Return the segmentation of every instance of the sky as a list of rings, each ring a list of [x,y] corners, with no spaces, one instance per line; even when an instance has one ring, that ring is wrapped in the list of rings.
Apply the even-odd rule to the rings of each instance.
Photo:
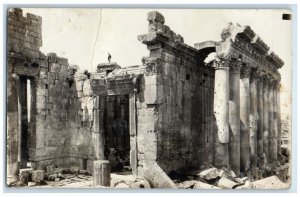
[[[148,30],[147,12],[154,10],[152,9],[124,9],[74,8],[23,8],[24,12],[28,12],[41,16],[43,20],[42,28],[43,44],[41,51],[46,54],[50,52],[54,52],[59,56],[64,57],[69,59],[69,63],[77,65],[82,69],[86,69],[92,72],[96,70],[97,64],[107,62],[107,53],[112,54],[112,61],[117,63],[122,67],[134,65],[140,65],[142,57],[150,55],[146,46],[137,40],[137,35],[146,34]],[[290,13],[290,10],[274,9],[254,9],[250,10],[246,9],[235,10],[213,9],[155,9],[164,15],[166,24],[176,33],[182,35],[186,44],[192,46],[196,43],[209,40],[220,41],[221,39],[220,35],[223,29],[229,22],[238,23],[243,26],[248,24],[264,41],[286,64],[279,71],[281,74],[282,80],[281,99],[282,111],[285,115],[290,113],[291,93],[291,57],[292,53],[291,48],[291,21],[286,20],[282,20],[282,13]]]

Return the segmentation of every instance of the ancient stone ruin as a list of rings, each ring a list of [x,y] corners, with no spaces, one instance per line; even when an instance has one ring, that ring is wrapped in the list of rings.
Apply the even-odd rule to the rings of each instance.
[[[182,36],[174,32],[166,25],[163,15],[155,11],[148,13],[148,33],[138,36],[138,40],[150,51],[149,56],[142,58],[142,64],[123,68],[114,62],[99,64],[96,72],[80,71],[78,66],[69,64],[68,59],[59,57],[55,53],[43,54],[39,49],[42,45],[42,18],[32,14],[23,15],[22,9],[15,8],[8,12],[7,41],[7,177],[9,181],[17,180],[34,185],[44,180],[58,181],[63,179],[64,174],[84,174],[93,176],[93,187],[111,186],[110,173],[127,170],[131,172],[134,178],[131,187],[160,188],[179,188],[184,184],[183,188],[235,188],[239,186],[245,186],[246,180],[253,181],[276,175],[280,180],[271,179],[283,183],[288,176],[287,158],[281,153],[281,146],[280,92],[280,75],[278,70],[285,64],[250,27],[230,23],[221,33],[221,41],[209,41],[195,44],[194,47],[186,45]],[[216,55],[212,61],[205,63],[206,57],[215,51]]]

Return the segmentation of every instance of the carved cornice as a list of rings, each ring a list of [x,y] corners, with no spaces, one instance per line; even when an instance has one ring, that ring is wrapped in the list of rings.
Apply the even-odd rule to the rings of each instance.
[[[270,49],[268,45],[257,35],[256,35],[251,42],[254,47],[255,48],[263,54],[266,54],[269,50]]]
[[[222,41],[216,45],[216,49],[218,57],[227,58],[233,56],[242,56],[243,61],[251,64],[251,66],[260,68],[259,70],[265,71],[276,79],[280,79],[280,75],[277,70],[277,69],[282,67],[284,63],[277,55],[269,51],[269,47],[259,36],[254,33],[252,29],[248,26],[243,27],[238,24],[235,25],[231,23],[225,28],[224,28],[221,34]]]

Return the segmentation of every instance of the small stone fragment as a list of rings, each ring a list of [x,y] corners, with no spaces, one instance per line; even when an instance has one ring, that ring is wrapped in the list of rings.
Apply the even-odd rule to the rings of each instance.
[[[28,182],[28,186],[31,187],[36,186],[36,182]]]

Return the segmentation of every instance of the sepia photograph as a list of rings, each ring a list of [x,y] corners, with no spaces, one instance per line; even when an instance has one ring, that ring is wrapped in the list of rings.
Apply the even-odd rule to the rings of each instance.
[[[84,7],[80,8],[36,7],[7,7],[6,14],[6,85],[6,137],[5,141],[6,187],[16,189],[29,188],[33,189],[82,188],[143,190],[148,189],[213,190],[217,189],[238,190],[276,189],[287,190],[291,187],[292,179],[292,93],[292,11],[288,9],[214,9],[118,8]]]

